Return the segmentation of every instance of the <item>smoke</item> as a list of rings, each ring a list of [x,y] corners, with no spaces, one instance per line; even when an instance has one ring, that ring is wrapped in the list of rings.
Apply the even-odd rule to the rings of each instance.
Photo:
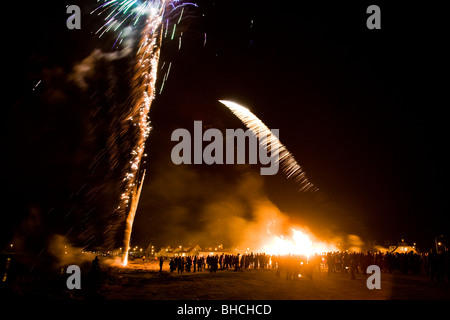
[[[72,72],[69,74],[68,79],[76,84],[81,89],[85,91],[88,89],[90,81],[97,77],[104,77],[104,73],[100,72],[99,67],[103,64],[118,60],[124,59],[132,52],[134,43],[132,28],[128,27],[123,30],[121,35],[124,40],[124,47],[120,50],[109,52],[104,52],[100,49],[94,49],[90,55],[74,66]],[[109,67],[106,68],[107,72],[107,78],[110,82],[113,86],[117,80],[113,67],[109,64]]]
[[[55,260],[55,266],[66,266],[74,264],[84,268],[84,269],[88,268],[97,255],[90,251],[84,251],[82,248],[74,246],[68,241],[66,237],[58,234],[54,234],[48,238],[46,247],[48,252]],[[102,265],[113,266],[122,266],[123,262],[122,257],[118,256],[113,256],[115,257],[100,258]]]
[[[84,175],[86,187],[80,196],[78,202],[83,201],[83,214],[77,239],[81,246],[101,246],[110,249],[115,248],[117,232],[121,227],[121,217],[116,214],[117,202],[122,191],[120,187],[123,176],[123,162],[128,159],[130,146],[123,141],[127,141],[128,127],[124,128],[123,117],[129,109],[130,85],[129,71],[133,58],[131,53],[135,46],[135,34],[130,27],[124,28],[116,42],[111,42],[116,49],[112,51],[105,51],[101,49],[94,49],[90,54],[74,65],[66,78],[78,100],[76,104],[84,118],[82,123],[83,133],[77,154],[83,157],[86,170]]]
[[[358,236],[358,227],[352,233],[344,229],[340,230],[336,224],[331,223],[327,214],[335,214],[336,210],[327,211],[322,202],[316,203],[317,217],[311,224],[312,209],[298,208],[296,213],[291,208],[288,212],[281,209],[277,202],[272,199],[266,185],[268,179],[258,174],[257,170],[251,166],[224,166],[222,171],[210,170],[206,167],[175,165],[164,162],[156,161],[149,172],[148,179],[144,186],[133,229],[132,244],[146,246],[150,243],[163,246],[172,246],[196,244],[203,248],[223,244],[225,248],[233,248],[256,250],[261,249],[276,236],[287,239],[293,235],[292,228],[308,235],[314,244],[335,250],[363,251],[367,249],[365,241]],[[317,195],[311,194],[312,200]]]
[[[91,81],[100,75],[98,66],[99,66],[105,63],[117,60],[122,59],[127,56],[130,51],[131,50],[127,48],[120,51],[112,52],[113,53],[106,52],[106,53],[99,49],[94,49],[89,56],[85,58],[79,63],[74,66],[72,72],[69,74],[68,79],[73,82],[81,89],[85,92],[87,90]],[[115,85],[117,80],[114,72],[111,67],[106,68],[107,72],[107,78],[111,85]]]
[[[83,252],[81,248],[75,247],[70,244],[65,237],[61,235],[57,234],[50,236],[47,242],[47,249],[48,253],[56,259],[58,265],[67,265],[76,264],[78,265],[83,263],[92,261],[95,257],[94,253]]]
[[[359,236],[351,234],[349,235],[348,235],[346,240],[349,252],[350,251],[354,251],[359,252],[357,251],[362,251],[364,246],[365,246],[364,243]]]
[[[136,240],[136,244],[146,245],[151,242],[171,246],[198,244],[202,247],[222,244],[227,248],[233,247],[242,249],[251,248],[255,250],[263,248],[267,241],[277,236],[291,236],[292,228],[306,232],[313,236],[314,232],[301,223],[297,217],[292,217],[280,210],[277,205],[269,199],[264,186],[264,178],[255,172],[250,171],[245,167],[239,169],[235,167],[230,170],[239,170],[239,174],[204,174],[192,167],[182,166],[174,166],[169,169],[157,168],[149,178],[150,184],[144,187],[140,205],[136,217],[132,238]],[[330,237],[326,240],[341,241],[342,237]],[[314,237],[314,241],[327,242],[320,238]]]

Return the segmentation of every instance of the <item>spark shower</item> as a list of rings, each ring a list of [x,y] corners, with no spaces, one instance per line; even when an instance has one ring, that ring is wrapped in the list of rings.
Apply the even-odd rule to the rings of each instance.
[[[95,32],[101,37],[105,32],[121,30],[117,38],[116,43],[123,35],[123,28],[129,19],[134,27],[141,18],[145,19],[145,24],[141,32],[139,47],[136,53],[132,82],[132,101],[130,110],[122,117],[123,121],[132,123],[132,127],[137,127],[134,138],[135,142],[130,155],[130,160],[123,180],[124,184],[124,189],[121,195],[121,201],[117,209],[126,219],[124,242],[125,253],[122,265],[127,266],[132,227],[142,185],[145,174],[141,176],[140,169],[142,158],[144,154],[145,144],[151,129],[149,115],[150,108],[155,97],[155,89],[163,29],[163,18],[167,5],[174,5],[180,1],[152,0],[140,2],[136,0],[119,1],[113,0],[105,1],[90,13],[106,14],[105,23]]]

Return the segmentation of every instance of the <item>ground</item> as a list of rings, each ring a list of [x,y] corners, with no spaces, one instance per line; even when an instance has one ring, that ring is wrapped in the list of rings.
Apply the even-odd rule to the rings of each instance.
[[[205,271],[198,273],[169,273],[167,260],[160,274],[158,262],[143,263],[139,261],[131,261],[127,267],[112,267],[102,266],[103,270],[108,276],[101,286],[100,293],[105,299],[146,299],[167,300],[171,299],[202,300],[348,300],[425,299],[450,299],[450,282],[431,283],[429,277],[422,275],[405,275],[398,273],[381,273],[381,289],[369,290],[366,285],[368,275],[356,274],[356,280],[351,280],[350,274],[328,274],[325,269],[321,272],[315,271],[312,280],[306,277],[301,277],[294,280],[286,280],[283,274],[279,277],[275,270],[249,270],[243,271],[225,270],[212,273]]]

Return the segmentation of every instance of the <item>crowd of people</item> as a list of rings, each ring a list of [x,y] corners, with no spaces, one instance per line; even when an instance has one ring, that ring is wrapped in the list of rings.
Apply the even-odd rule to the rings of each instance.
[[[230,254],[212,255],[208,255],[206,258],[202,256],[179,256],[171,258],[169,264],[170,272],[172,273],[177,269],[177,273],[188,272],[199,272],[203,270],[207,270],[212,273],[218,270],[233,269],[236,271],[241,271],[245,269],[255,269],[260,268],[262,269],[269,268],[270,262],[270,256],[263,253],[261,254],[252,254],[243,255],[239,254],[235,255]],[[160,271],[162,268],[163,259],[160,259]]]
[[[450,281],[450,257],[448,251],[438,254],[434,251],[419,254],[411,252],[407,253],[384,253],[378,252],[374,253],[370,252],[364,253],[332,252],[326,253],[326,261],[329,273],[361,273],[365,274],[369,265],[376,265],[380,267],[381,272],[391,273],[396,270],[404,274],[425,274],[429,275],[431,281],[443,281],[445,276]]]
[[[395,271],[405,274],[425,274],[430,276],[431,281],[442,281],[446,278],[450,282],[450,263],[448,251],[438,254],[432,252],[419,254],[411,252],[407,253],[337,252],[330,252],[323,254],[316,254],[311,256],[287,255],[282,256],[263,254],[228,254],[201,256],[178,256],[170,259],[169,265],[171,274],[177,270],[178,273],[208,271],[212,273],[222,270],[228,270],[241,271],[249,269],[275,269],[278,275],[284,274],[288,280],[298,277],[305,276],[312,279],[313,271],[320,272],[325,268],[329,274],[336,273],[349,273],[353,279],[357,273],[366,274],[367,266],[376,265],[380,267],[381,272],[391,273]],[[162,270],[163,260],[161,257],[160,262],[160,271]]]

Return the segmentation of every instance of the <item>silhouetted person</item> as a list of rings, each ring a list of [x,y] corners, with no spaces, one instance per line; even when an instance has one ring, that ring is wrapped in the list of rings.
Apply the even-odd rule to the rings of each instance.
[[[351,255],[350,260],[350,267],[351,279],[354,280],[356,279],[355,274],[357,268],[357,264],[356,257],[355,255]]]
[[[328,272],[328,277],[333,271],[334,273],[334,258],[331,252],[328,252],[327,254],[327,258],[326,262],[327,260]]]
[[[190,272],[191,270],[192,260],[190,256],[189,255],[186,259],[186,272]]]
[[[159,272],[162,272],[163,264],[163,260],[164,260],[162,256],[161,256],[159,260],[159,265],[160,267]]]
[[[94,296],[92,297],[98,296],[100,287],[101,279],[100,280],[101,275],[101,271],[99,263],[99,259],[97,255],[94,260],[92,262],[88,277],[89,281],[88,282],[88,292]]]
[[[181,273],[184,271],[185,260],[184,262],[184,257],[181,257],[178,262],[178,273],[182,272]]]
[[[450,283],[450,253],[448,249],[447,249],[444,255],[445,255],[444,263],[445,269],[445,273],[447,277],[447,281],[449,281]]]
[[[434,250],[435,249],[431,249],[431,251],[429,255],[429,259],[428,259],[430,271],[430,281],[433,282],[435,278],[436,277],[437,277],[438,266],[436,265],[438,264],[437,255]]]
[[[100,270],[99,259],[97,255],[94,260],[92,262],[89,274],[94,279],[98,279],[100,272]]]
[[[436,276],[436,280],[439,282],[443,282],[444,281],[445,265],[445,258],[444,253],[440,253],[442,254],[437,254]]]
[[[218,257],[217,255],[212,257],[211,257],[210,261],[211,265],[210,268],[210,272],[214,272],[214,274],[217,270],[218,266]]]
[[[199,258],[198,263],[198,271],[202,271],[205,267],[205,259],[206,258],[203,257]]]

